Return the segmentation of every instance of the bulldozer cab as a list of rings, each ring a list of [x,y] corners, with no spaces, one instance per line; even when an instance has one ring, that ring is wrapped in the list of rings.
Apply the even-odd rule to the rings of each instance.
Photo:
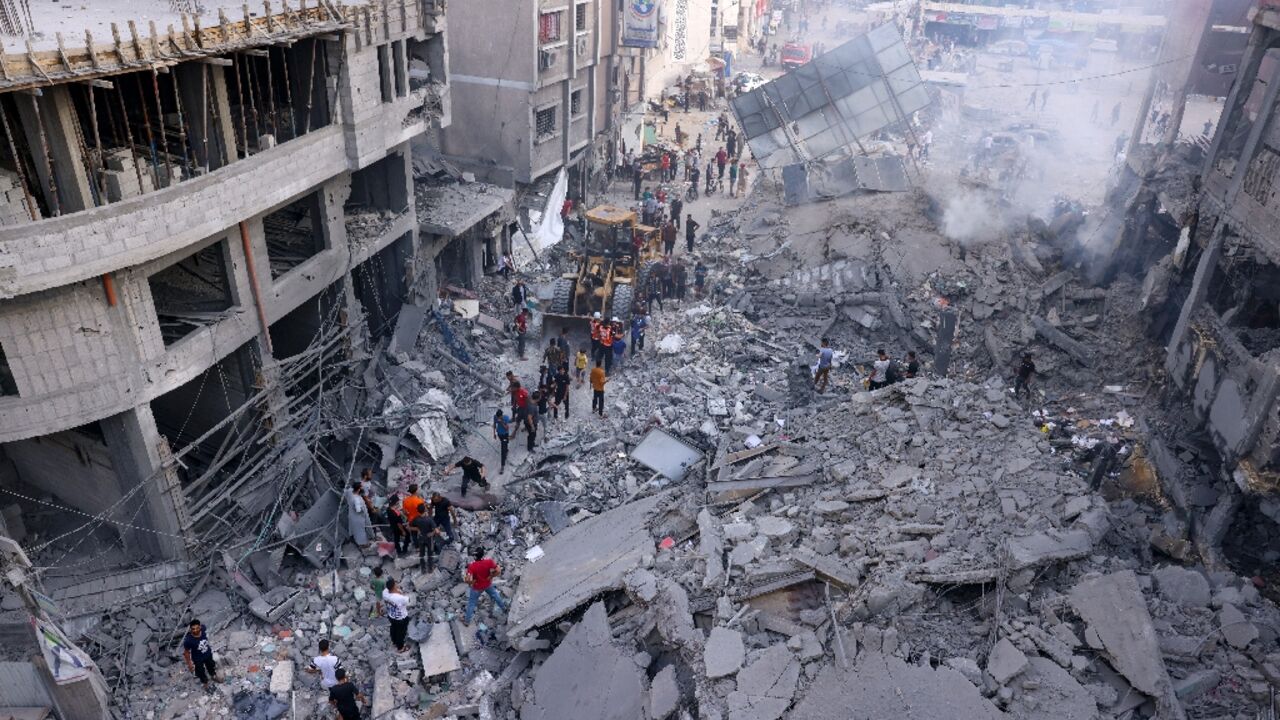
[[[598,251],[602,254],[610,254],[621,252],[629,254],[632,247],[632,231],[638,224],[638,214],[631,210],[610,205],[600,205],[586,212],[587,230],[584,245],[588,252]]]

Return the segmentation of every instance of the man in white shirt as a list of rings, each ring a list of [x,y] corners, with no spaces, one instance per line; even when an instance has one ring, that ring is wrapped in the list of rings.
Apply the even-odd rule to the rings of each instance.
[[[890,384],[888,376],[891,362],[885,350],[879,349],[877,352],[878,359],[873,362],[873,370],[870,380],[869,386],[871,390],[875,390],[885,387]]]
[[[391,639],[398,652],[407,652],[407,647],[405,641],[409,621],[407,607],[409,601],[408,597],[398,592],[399,587],[395,579],[389,579],[383,592],[383,600],[386,606],[388,617],[390,621],[390,629]]]
[[[318,643],[319,655],[313,658],[308,672],[321,674],[321,686],[327,690],[337,684],[336,671],[343,667],[340,659],[330,653],[330,641],[322,638]]]

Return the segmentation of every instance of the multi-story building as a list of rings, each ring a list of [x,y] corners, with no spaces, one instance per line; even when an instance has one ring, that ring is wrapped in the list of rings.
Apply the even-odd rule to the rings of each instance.
[[[613,92],[617,14],[613,3],[602,0],[470,0],[448,4],[451,83],[455,102],[453,123],[444,134],[444,151],[450,161],[488,181],[506,187],[531,184],[555,175],[563,167],[569,172],[569,196],[586,196],[591,175],[611,159],[618,96]]]
[[[420,227],[409,144],[426,141],[451,121],[443,4],[430,0],[330,3],[204,4],[199,14],[174,10],[198,5],[154,1],[95,3],[93,13],[65,13],[52,4],[31,5],[29,53],[6,40],[0,79],[0,437],[0,486],[7,501],[39,496],[114,528],[135,556],[185,559],[218,528],[229,531],[270,503],[282,448],[273,435],[305,418],[344,363],[390,332],[413,284],[434,293],[435,260],[461,228]]]

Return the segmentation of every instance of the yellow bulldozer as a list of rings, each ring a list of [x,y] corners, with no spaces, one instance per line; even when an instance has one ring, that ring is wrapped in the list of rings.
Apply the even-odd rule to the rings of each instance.
[[[586,212],[586,230],[580,248],[569,253],[575,268],[556,280],[547,316],[561,320],[588,319],[597,311],[605,318],[616,317],[625,323],[629,322],[637,292],[646,278],[649,264],[662,258],[660,229],[640,224],[635,211],[610,205],[600,205]]]

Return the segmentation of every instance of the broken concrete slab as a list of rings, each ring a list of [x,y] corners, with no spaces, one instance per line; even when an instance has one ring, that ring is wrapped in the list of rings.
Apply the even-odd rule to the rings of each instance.
[[[432,624],[429,636],[425,644],[420,645],[423,677],[427,678],[452,672],[461,668],[461,664],[454,641],[452,630],[448,622],[440,622]]]
[[[800,670],[800,663],[784,644],[777,644],[766,649],[752,662],[737,674],[737,689],[728,695],[729,720],[776,720],[782,716],[790,705],[794,696]]]
[[[1051,660],[1040,657],[1030,657],[1026,671],[1013,683],[1018,689],[1007,708],[1008,716],[1023,720],[1095,720],[1099,717],[1097,703],[1092,693],[1073,678],[1070,673]]]
[[[677,482],[684,478],[689,469],[703,458],[703,453],[687,442],[660,428],[653,428],[630,453],[631,458],[670,479]]]
[[[1238,608],[1226,602],[1222,607],[1218,615],[1219,624],[1224,638],[1232,647],[1243,650],[1259,637],[1259,630],[1245,616]]]
[[[698,513],[697,522],[699,533],[699,545],[700,553],[704,559],[706,567],[702,586],[707,589],[720,586],[723,581],[724,572],[723,555],[723,540],[721,536],[719,520],[713,517],[708,510],[704,508]]]
[[[532,684],[532,693],[520,707],[520,720],[563,720],[567,718],[595,718],[601,720],[632,720],[644,716],[646,700],[642,680],[642,671],[632,659],[632,653],[614,643],[604,605],[598,601],[588,608],[581,621],[571,629],[557,648],[538,669]]]
[[[624,575],[638,564],[645,554],[653,551],[653,541],[648,528],[649,519],[668,494],[660,493],[648,498],[622,505],[566,528],[541,544],[545,556],[537,562],[526,566],[511,604],[507,627],[508,638],[516,638],[535,628],[558,619],[604,591],[621,588]]]
[[[1130,569],[1103,576],[1088,577],[1076,584],[1069,593],[1070,603],[1103,647],[1115,668],[1138,690],[1154,698],[1160,717],[1181,720],[1186,714],[1174,695],[1171,681],[1159,649],[1159,642],[1135,574]]]
[[[735,630],[718,626],[712,628],[704,648],[704,660],[706,676],[711,679],[725,677],[738,672],[745,658],[745,651],[742,634]]]
[[[1089,554],[1092,549],[1093,544],[1088,532],[1081,530],[1070,530],[1035,533],[1027,536],[1009,538],[1006,543],[1011,569],[1016,571],[1057,562],[1083,558]]]
[[[1156,569],[1152,574],[1152,578],[1161,597],[1168,601],[1184,607],[1207,607],[1211,599],[1211,589],[1208,581],[1203,574],[1177,565],[1170,565]]]
[[[293,688],[295,669],[294,661],[288,660],[280,660],[272,669],[269,685],[269,691],[275,695],[287,695]]]
[[[1020,650],[1006,637],[996,643],[989,654],[987,662],[987,672],[998,684],[1004,685],[1028,667],[1028,657]]]
[[[679,706],[680,700],[680,691],[677,683],[674,665],[667,665],[654,676],[649,693],[649,719],[654,720],[664,720],[676,712]]]
[[[949,668],[932,669],[926,666],[911,665],[898,658],[876,652],[863,652],[854,668],[842,669],[833,664],[823,668],[802,699],[788,716],[788,720],[824,720],[851,717],[851,709],[856,709],[857,717],[878,718],[909,718],[916,720],[1004,720],[1007,716],[981,695],[976,687],[959,672]]]

